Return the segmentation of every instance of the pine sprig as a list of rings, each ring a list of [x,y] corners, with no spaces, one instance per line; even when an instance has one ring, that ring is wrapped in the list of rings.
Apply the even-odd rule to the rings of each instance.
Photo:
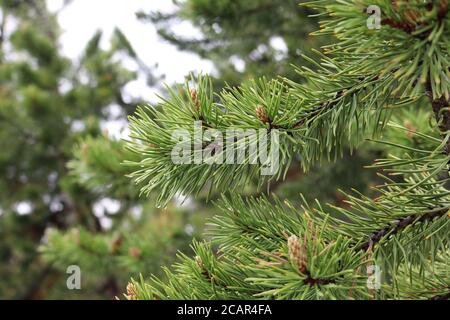
[[[158,186],[163,190],[159,200],[163,203],[179,192],[185,194],[198,193],[206,186],[220,190],[230,190],[232,194],[216,204],[221,213],[210,221],[211,243],[194,243],[195,260],[180,254],[180,262],[171,269],[166,269],[167,282],[155,278],[141,287],[146,297],[170,299],[393,299],[402,298],[425,299],[448,299],[448,262],[450,222],[449,218],[450,200],[448,166],[450,159],[448,150],[450,122],[448,111],[450,92],[450,61],[448,57],[450,21],[448,1],[440,0],[427,3],[420,1],[334,1],[322,0],[307,2],[309,6],[322,11],[324,17],[319,34],[334,34],[337,39],[335,44],[325,47],[319,63],[305,57],[315,68],[301,67],[297,70],[307,82],[300,84],[287,80],[255,80],[236,88],[228,88],[214,98],[207,78],[200,78],[194,95],[187,85],[182,96],[172,93],[170,98],[164,100],[162,110],[141,109],[136,117],[131,118],[132,139],[128,148],[144,155],[144,161],[129,164],[137,169],[132,175],[146,194]],[[300,208],[274,197],[245,198],[235,195],[236,188],[243,185],[260,173],[261,166],[217,165],[207,166],[203,164],[179,166],[170,162],[169,155],[174,145],[169,139],[171,130],[177,128],[190,129],[193,119],[203,121],[202,131],[212,127],[223,132],[228,128],[280,130],[280,167],[273,179],[281,179],[294,158],[299,158],[305,170],[325,157],[339,156],[346,147],[355,148],[368,137],[393,151],[391,156],[376,161],[374,165],[385,182],[373,189],[379,196],[373,199],[357,192],[345,195],[349,206],[327,208],[318,203],[314,207],[305,201]],[[415,106],[434,113],[434,120],[424,132],[409,123],[389,123],[391,114],[401,108],[410,113]],[[383,16],[378,31],[367,27],[367,7],[377,4]],[[375,290],[368,285],[373,267],[383,270],[379,285]],[[391,142],[381,138],[385,132],[398,138]],[[397,143],[401,135],[409,139],[409,143]]]

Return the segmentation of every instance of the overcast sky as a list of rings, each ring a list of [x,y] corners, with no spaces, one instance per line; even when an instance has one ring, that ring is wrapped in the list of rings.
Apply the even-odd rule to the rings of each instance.
[[[135,13],[140,10],[147,12],[161,10],[170,12],[174,10],[173,0],[75,0],[59,14],[59,22],[63,32],[61,39],[62,52],[70,58],[75,59],[79,57],[87,42],[99,28],[104,32],[103,43],[106,47],[115,27],[119,27],[130,41],[138,55],[147,65],[151,66],[158,62],[157,73],[166,75],[164,82],[170,85],[176,82],[184,82],[184,76],[191,71],[209,73],[214,69],[210,62],[202,60],[193,54],[178,51],[175,47],[165,42],[159,38],[153,25],[149,23],[143,23],[137,20]],[[145,77],[142,76],[139,80],[129,84],[125,89],[126,94],[136,97],[142,97],[149,102],[157,101],[158,90],[150,88],[146,85]],[[124,120],[103,122],[103,126],[113,138],[124,138],[128,135],[127,125]],[[198,37],[199,33],[190,23],[183,23],[175,27],[178,34],[190,37]],[[49,9],[56,12],[61,8],[64,0],[47,0]],[[114,113],[114,105],[111,109]]]
[[[196,55],[178,51],[175,47],[162,41],[158,36],[155,29],[151,24],[139,22],[136,18],[135,13],[140,10],[147,12],[156,10],[173,11],[174,7],[171,0],[75,0],[59,14],[59,21],[63,31],[61,42],[63,51],[69,58],[77,58],[87,42],[99,28],[104,31],[104,42],[108,41],[115,26],[119,27],[126,35],[142,60],[149,65],[159,64],[158,72],[166,75],[166,83],[184,82],[184,76],[193,70],[209,73],[212,69],[212,63],[199,59]],[[143,96],[151,100],[155,98],[155,92],[149,92],[145,85],[145,81],[140,81],[126,88],[129,93],[136,96]],[[187,36],[198,36],[198,32],[188,23],[177,26],[177,32]],[[50,10],[55,11],[60,8],[64,0],[47,0]]]

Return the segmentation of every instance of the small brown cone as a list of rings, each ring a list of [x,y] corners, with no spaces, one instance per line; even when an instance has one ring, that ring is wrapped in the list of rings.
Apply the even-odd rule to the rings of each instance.
[[[258,105],[255,110],[257,118],[262,122],[266,124],[267,123],[269,123],[269,118],[266,111],[263,106],[259,105]]]
[[[137,300],[137,291],[136,286],[132,283],[128,283],[127,288],[126,286],[127,294],[127,298],[130,300]]]
[[[198,99],[198,93],[196,89],[194,88],[190,90],[190,95],[191,99],[194,103],[195,106],[197,110],[200,108],[200,101]]]
[[[293,235],[288,238],[288,247],[289,259],[296,265],[298,269],[301,273],[305,274],[308,272],[307,267],[307,262],[306,249],[304,245],[300,244],[299,240],[298,240],[297,236]]]

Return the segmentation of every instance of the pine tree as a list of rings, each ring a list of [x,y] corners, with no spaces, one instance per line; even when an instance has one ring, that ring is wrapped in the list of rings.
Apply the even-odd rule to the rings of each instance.
[[[126,178],[129,169],[121,165],[124,159],[138,161],[143,157],[124,150],[122,142],[107,137],[100,127],[101,122],[118,119],[132,112],[139,101],[129,101],[121,94],[125,85],[135,79],[135,75],[124,68],[119,62],[124,57],[136,62],[141,71],[147,74],[150,86],[156,82],[152,70],[145,66],[120,30],[115,30],[109,49],[100,48],[105,36],[98,32],[92,37],[78,61],[70,61],[61,54],[58,45],[60,32],[54,15],[48,12],[43,1],[4,1],[1,8],[6,18],[2,20],[2,40],[5,45],[0,52],[5,58],[1,64],[2,70],[9,70],[2,79],[2,89],[8,83],[9,95],[3,102],[2,114],[9,114],[4,120],[7,125],[0,130],[4,135],[5,160],[1,164],[23,174],[20,188],[16,183],[19,177],[1,179],[7,183],[1,186],[4,195],[0,209],[0,233],[5,240],[0,247],[0,274],[4,280],[0,286],[0,296],[8,298],[112,298],[131,276],[139,273],[159,273],[161,264],[171,263],[177,249],[190,253],[188,246],[192,236],[200,239],[205,216],[210,217],[211,206],[200,199],[187,208],[180,208],[174,200],[167,208],[155,210],[152,199],[139,198],[139,189]],[[35,115],[22,104],[22,91],[34,88],[33,93],[48,97],[38,105],[51,110],[36,121],[31,120]],[[276,61],[257,60],[244,74],[235,74],[235,84],[255,69],[265,69],[265,74],[272,73],[281,65],[286,66],[290,64],[289,54]],[[65,285],[66,268],[74,264],[80,266],[82,275],[82,291],[68,291]],[[23,144],[23,132],[33,132],[37,136],[43,131],[52,142],[30,139],[20,161],[16,161],[14,150]],[[54,60],[63,61],[64,68],[47,68],[45,64],[36,64],[36,55],[45,50],[52,53]],[[272,28],[273,22],[260,19],[257,28],[265,30],[263,39],[255,42],[255,46],[279,33]],[[97,206],[105,200],[112,202],[119,210],[99,212]],[[108,109],[113,103],[122,115],[112,119]],[[57,86],[42,86],[43,76],[53,79]],[[24,206],[31,210],[28,215],[18,216],[18,208]],[[208,58],[218,63],[218,50],[211,50]],[[40,41],[29,41],[18,31],[24,28],[28,37],[36,37]],[[225,36],[236,42],[236,29]],[[22,115],[19,121],[12,123],[15,128],[11,128],[10,119]],[[112,221],[111,228],[101,225],[103,220]],[[17,74],[27,81],[12,81]],[[31,182],[28,178],[37,172],[41,173]],[[11,129],[20,134],[11,139]],[[56,149],[58,154],[58,162],[53,161]],[[18,67],[25,68],[26,73],[17,71]],[[221,75],[222,81],[231,79],[225,75]],[[21,42],[20,46],[11,45],[13,41]],[[16,18],[20,27],[14,31]],[[248,186],[248,192],[253,193],[253,186]],[[34,108],[35,104],[30,102],[28,108]],[[303,39],[296,47],[302,47]],[[14,104],[14,108],[8,109],[10,104]]]
[[[167,252],[175,251],[191,238],[184,230],[187,223],[195,224],[182,209],[174,208],[163,213],[152,206],[149,199],[138,199],[138,189],[132,186],[124,175],[128,172],[120,165],[124,158],[141,159],[124,150],[122,142],[109,139],[101,127],[104,122],[123,118],[134,112],[141,99],[125,97],[124,87],[137,78],[137,73],[126,68],[122,61],[134,62],[139,70],[147,74],[151,83],[157,80],[153,69],[144,66],[123,33],[116,29],[106,47],[100,44],[105,36],[100,32],[95,33],[77,60],[71,62],[60,50],[60,32],[56,15],[48,11],[44,0],[0,0],[0,146],[2,151],[0,157],[0,297],[4,299],[83,298],[113,298],[128,281],[129,277],[139,272],[158,272],[161,263],[170,263],[171,257]],[[78,265],[82,272],[82,291],[69,291],[66,286],[66,268],[71,265]],[[109,199],[118,208],[113,212],[105,211],[95,215],[95,209],[103,199]],[[101,223],[103,218],[113,222],[110,228]],[[112,104],[118,111],[117,116],[110,113]]]
[[[361,0],[337,1],[319,0],[306,3],[309,7],[319,11],[322,19],[320,34],[335,35],[336,41],[324,48],[324,53],[315,52],[320,58],[319,64],[306,57],[316,68],[298,67],[297,71],[308,82],[300,84],[289,79],[247,81],[239,87],[228,87],[214,97],[209,78],[200,76],[194,88],[192,81],[186,85],[182,95],[174,91],[162,103],[163,109],[142,108],[130,119],[131,137],[128,147],[144,159],[128,163],[136,167],[133,176],[145,195],[158,190],[158,203],[163,206],[176,194],[195,195],[206,188],[225,193],[217,204],[218,215],[210,222],[209,241],[193,242],[194,258],[180,253],[180,262],[165,270],[167,281],[153,277],[149,280],[132,281],[126,296],[131,299],[450,299],[450,276],[448,164],[450,160],[450,119],[448,113],[450,90],[449,32],[450,28],[449,5],[448,0],[420,1]],[[247,197],[238,194],[249,181],[281,181],[293,161],[298,159],[305,170],[321,163],[324,158],[339,158],[347,148],[357,149],[368,140],[386,148],[390,155],[373,163],[385,182],[375,188],[376,197],[369,197],[357,191],[345,194],[347,206],[325,206],[304,201],[301,206],[271,196]],[[272,167],[275,175],[261,176],[268,163],[253,164],[249,153],[240,165],[216,163],[177,164],[172,161],[172,152],[180,143],[172,138],[172,131],[182,129],[194,135],[194,120],[201,121],[200,131],[211,135],[212,128],[226,136],[226,129],[265,129],[265,135],[238,136],[231,144],[213,151],[211,160],[218,160],[242,141],[270,141],[269,150],[279,149],[279,167]],[[205,142],[195,141],[186,158],[191,160],[216,142],[211,138]],[[279,143],[271,138],[273,132],[279,132]]]

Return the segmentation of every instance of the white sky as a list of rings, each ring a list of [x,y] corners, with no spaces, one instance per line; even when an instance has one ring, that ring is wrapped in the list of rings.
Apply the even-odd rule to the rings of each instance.
[[[209,73],[214,68],[210,62],[202,60],[195,55],[184,52],[180,52],[174,47],[159,38],[154,27],[149,23],[143,23],[137,20],[135,13],[141,9],[146,12],[160,10],[171,12],[174,8],[171,0],[75,0],[59,14],[59,22],[63,31],[61,42],[63,52],[69,57],[74,59],[78,57],[88,41],[99,28],[105,32],[103,41],[107,42],[116,26],[120,28],[127,37],[142,60],[151,66],[158,62],[158,73],[166,75],[165,83],[172,84],[176,82],[184,82],[184,76],[191,71]],[[127,87],[127,92],[134,96],[142,96],[152,101],[155,101],[155,92],[150,92],[143,78],[142,80]],[[177,32],[187,36],[195,37],[198,33],[193,26],[185,23],[177,27]],[[64,0],[47,0],[49,9],[55,11],[59,9]]]
[[[171,0],[75,0],[59,14],[59,22],[63,32],[61,39],[62,52],[69,58],[75,59],[79,57],[87,42],[94,34],[99,29],[103,31],[103,45],[107,45],[115,27],[119,27],[131,43],[138,55],[147,65],[151,66],[158,63],[157,74],[165,74],[164,82],[171,85],[177,82],[183,83],[186,75],[191,71],[207,73],[211,73],[213,69],[212,63],[201,59],[194,54],[179,51],[173,46],[159,38],[153,25],[149,23],[143,23],[137,20],[135,13],[140,10],[147,12],[161,10],[169,13],[175,8]],[[125,94],[136,97],[141,97],[150,102],[157,101],[158,90],[147,86],[145,77],[141,76],[139,80],[130,83],[125,89]],[[128,135],[127,124],[125,120],[105,121],[102,126],[112,137],[123,138]],[[199,33],[193,26],[186,22],[176,26],[176,33],[188,37],[198,37]],[[61,7],[64,0],[47,0],[49,10],[57,12]],[[132,69],[133,65],[125,64]]]

